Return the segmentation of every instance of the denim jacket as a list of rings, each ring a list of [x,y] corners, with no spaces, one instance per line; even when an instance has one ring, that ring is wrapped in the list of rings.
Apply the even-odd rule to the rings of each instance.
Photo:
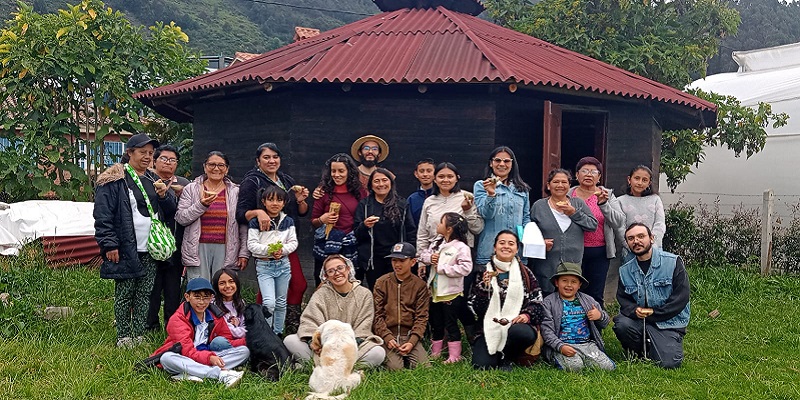
[[[635,257],[624,264],[620,267],[620,281],[624,287],[625,293],[632,296],[640,307],[658,307],[663,305],[672,292],[672,281],[678,255],[665,252],[654,246],[650,265],[647,274],[643,274]],[[690,305],[688,301],[684,308],[675,316],[665,321],[656,322],[656,326],[661,329],[685,328],[688,324],[690,316]]]
[[[473,191],[475,198],[475,204],[479,213],[484,220],[484,230],[479,234],[475,266],[483,267],[489,262],[494,252],[494,239],[498,232],[507,229],[517,232],[517,226],[524,226],[529,222],[531,222],[529,192],[518,192],[515,187],[497,183],[494,197],[489,197],[483,186],[483,180],[475,181]]]

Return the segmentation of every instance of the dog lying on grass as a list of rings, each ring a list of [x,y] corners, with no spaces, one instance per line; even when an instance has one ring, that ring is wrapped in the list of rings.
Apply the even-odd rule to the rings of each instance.
[[[320,325],[312,336],[310,348],[320,356],[315,361],[315,366],[309,380],[310,392],[305,400],[320,399],[344,399],[354,387],[360,384],[364,373],[353,371],[357,356],[358,348],[354,332],[351,325],[337,320],[329,320]],[[345,392],[337,396],[331,396],[330,393],[341,389]]]
[[[247,331],[245,336],[247,346],[250,352],[250,363],[251,371],[258,373],[272,381],[279,380],[283,368],[288,368],[292,358],[290,353],[273,329],[266,321],[272,315],[267,308],[257,304],[249,304],[244,311],[244,318]]]

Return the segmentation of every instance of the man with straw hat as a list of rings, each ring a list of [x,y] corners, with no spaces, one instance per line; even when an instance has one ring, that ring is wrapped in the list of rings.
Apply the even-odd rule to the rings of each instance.
[[[687,271],[680,257],[653,246],[655,239],[649,227],[640,223],[633,223],[627,229],[624,237],[629,248],[636,257],[620,266],[617,299],[620,306],[620,313],[614,319],[614,331],[623,348],[634,353],[638,356],[655,361],[662,368],[678,368],[683,360],[683,340],[690,317],[690,289]]]
[[[358,168],[360,173],[360,179],[364,187],[367,187],[367,182],[371,173],[377,168],[379,163],[383,162],[388,157],[389,151],[389,147],[386,141],[379,137],[374,135],[365,135],[355,140],[351,146],[351,154],[353,158],[359,164]]]

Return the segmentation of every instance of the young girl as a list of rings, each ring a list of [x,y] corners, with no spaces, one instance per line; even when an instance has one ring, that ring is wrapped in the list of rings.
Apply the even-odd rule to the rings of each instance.
[[[240,281],[238,274],[235,270],[227,268],[217,271],[212,278],[212,284],[216,292],[214,303],[222,310],[226,312],[224,316],[226,322],[231,333],[234,338],[241,338],[245,337],[246,329],[243,316],[243,312],[246,305],[241,296],[240,287]]]
[[[444,363],[454,363],[461,360],[461,336],[457,320],[461,320],[469,340],[474,330],[474,319],[467,308],[464,292],[464,279],[472,270],[472,260],[469,246],[466,243],[469,228],[465,217],[455,212],[447,212],[442,216],[437,228],[438,235],[429,248],[421,253],[420,257],[424,264],[430,265],[428,284],[431,288],[430,322],[432,339],[431,346],[431,358],[438,358],[441,354],[445,329],[448,335],[448,347],[449,357]]]
[[[284,190],[274,185],[264,189],[261,196],[261,201],[270,220],[267,230],[261,231],[258,220],[254,218],[249,221],[248,238],[248,248],[256,259],[256,272],[263,303],[273,315],[271,319],[271,325],[276,334],[282,334],[286,313],[286,301],[291,273],[291,269],[288,255],[297,249],[298,243],[293,220],[282,211],[286,202],[287,194]]]
[[[664,209],[663,204],[659,196],[653,192],[651,184],[653,179],[653,173],[651,169],[644,165],[638,165],[632,169],[627,179],[627,183],[626,194],[618,198],[621,208],[626,218],[625,224],[620,229],[619,233],[620,237],[624,237],[624,233],[628,226],[635,222],[643,223],[649,227],[655,237],[655,246],[661,247],[664,234],[666,230]],[[623,245],[626,240],[622,240]]]

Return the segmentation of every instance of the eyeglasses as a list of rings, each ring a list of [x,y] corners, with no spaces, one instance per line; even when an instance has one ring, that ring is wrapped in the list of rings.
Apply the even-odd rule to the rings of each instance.
[[[362,149],[364,151],[370,151],[379,152],[380,150],[381,149],[377,146],[363,146]]]
[[[213,295],[210,295],[192,294],[192,296],[191,296],[194,300],[201,301],[210,301],[213,297]]]
[[[340,273],[344,271],[347,267],[347,266],[343,264],[338,266],[327,269],[325,271],[326,276],[331,276],[335,274],[336,273]]]
[[[227,168],[227,164],[221,163],[205,163],[204,165],[210,169],[212,170],[215,169],[219,169],[221,170]]]
[[[162,156],[157,159],[165,163],[169,164],[173,164],[178,162],[178,159],[176,158],[170,158],[163,156]]]
[[[587,175],[592,175],[596,176],[600,175],[600,171],[598,170],[596,170],[582,169],[578,172]]]
[[[513,159],[507,158],[499,158],[497,157],[492,159],[492,161],[496,163],[502,163],[509,164],[513,162]]]

